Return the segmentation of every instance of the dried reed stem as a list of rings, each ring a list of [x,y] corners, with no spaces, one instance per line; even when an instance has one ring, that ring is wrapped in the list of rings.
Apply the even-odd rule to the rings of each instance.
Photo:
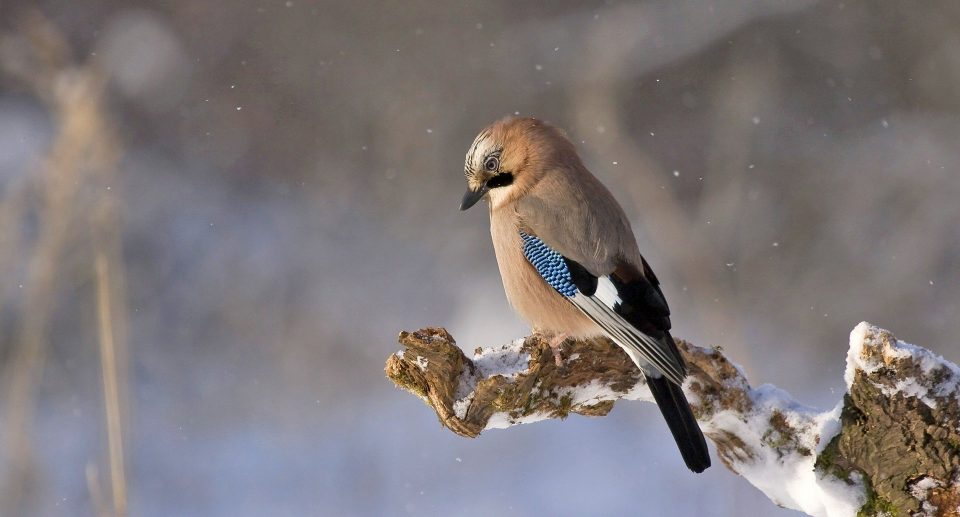
[[[107,256],[103,251],[98,251],[95,262],[97,281],[97,306],[99,329],[100,353],[108,443],[111,486],[114,515],[121,516],[126,514],[127,499],[124,469],[122,428],[121,423],[118,369],[111,314],[109,267]]]

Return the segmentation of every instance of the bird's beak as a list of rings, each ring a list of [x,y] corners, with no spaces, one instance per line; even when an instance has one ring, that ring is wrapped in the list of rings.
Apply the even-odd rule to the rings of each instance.
[[[489,190],[488,185],[484,185],[475,191],[468,189],[464,195],[459,210],[464,211],[468,209],[478,202]]]

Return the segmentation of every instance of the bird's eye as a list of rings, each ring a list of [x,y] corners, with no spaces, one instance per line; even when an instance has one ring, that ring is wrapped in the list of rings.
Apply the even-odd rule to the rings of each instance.
[[[499,168],[499,159],[495,156],[490,156],[485,160],[484,164],[484,168],[486,171],[493,172],[497,171]]]

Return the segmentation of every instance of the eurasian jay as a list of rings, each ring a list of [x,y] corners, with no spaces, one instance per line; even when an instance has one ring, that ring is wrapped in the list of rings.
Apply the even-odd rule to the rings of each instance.
[[[710,466],[709,453],[703,436],[681,388],[687,370],[671,334],[670,312],[656,276],[639,251],[627,217],[612,195],[582,163],[572,143],[555,127],[533,118],[510,117],[497,121],[479,133],[467,152],[464,171],[468,186],[459,209],[466,210],[484,198],[488,200],[492,241],[506,294],[513,308],[538,332],[550,336],[555,351],[566,338],[587,338],[604,335],[621,347],[644,374],[646,382],[669,427],[688,468],[698,473]]]

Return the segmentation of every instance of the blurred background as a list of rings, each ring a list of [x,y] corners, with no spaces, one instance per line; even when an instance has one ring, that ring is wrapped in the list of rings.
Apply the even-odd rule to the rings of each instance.
[[[3,515],[468,515],[791,515],[719,464],[699,477],[687,472],[654,405],[621,403],[609,417],[527,425],[467,440],[442,429],[430,409],[383,378],[383,366],[400,330],[445,325],[464,349],[499,344],[529,332],[510,310],[502,291],[483,209],[459,214],[464,153],[479,129],[505,114],[533,115],[564,127],[588,164],[622,203],[673,308],[675,334],[701,345],[721,345],[755,383],[773,382],[809,405],[827,410],[840,398],[848,332],[864,319],[957,361],[960,329],[960,6],[957,2],[857,1],[425,2],[2,0],[0,14],[0,503]]]

